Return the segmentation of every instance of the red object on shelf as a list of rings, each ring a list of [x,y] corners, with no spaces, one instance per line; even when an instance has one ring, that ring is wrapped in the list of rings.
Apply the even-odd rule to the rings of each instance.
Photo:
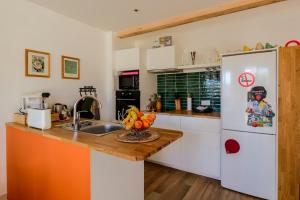
[[[299,46],[300,44],[300,42],[297,40],[292,40],[288,42],[287,42],[285,46],[286,47],[290,46],[290,44],[295,44]]]
[[[236,140],[232,139],[230,139],[225,142],[225,147],[227,154],[231,154],[238,153],[240,149],[240,145],[239,144]]]

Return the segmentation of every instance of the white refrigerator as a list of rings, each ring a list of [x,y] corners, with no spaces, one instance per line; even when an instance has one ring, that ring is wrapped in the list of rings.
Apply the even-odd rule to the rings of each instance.
[[[221,145],[222,149],[221,154],[221,183],[223,187],[236,191],[265,199],[276,200],[276,167],[276,155],[277,113],[277,50],[270,50],[268,51],[223,55],[222,60],[222,99],[221,108],[222,122]]]

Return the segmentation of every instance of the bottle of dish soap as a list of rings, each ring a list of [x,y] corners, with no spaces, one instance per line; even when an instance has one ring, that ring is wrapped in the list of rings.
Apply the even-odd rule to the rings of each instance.
[[[188,93],[187,98],[187,111],[192,111],[192,98],[190,93]]]

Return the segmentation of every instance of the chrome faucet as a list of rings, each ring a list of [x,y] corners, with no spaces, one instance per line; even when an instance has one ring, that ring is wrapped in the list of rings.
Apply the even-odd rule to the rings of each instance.
[[[88,112],[86,111],[77,111],[77,106],[80,101],[86,99],[86,98],[90,98],[96,101],[97,103],[98,115],[99,116],[94,118],[98,118],[96,119],[100,120],[100,116],[99,112],[101,112],[98,110],[102,108],[102,104],[100,103],[96,97],[90,96],[84,96],[80,98],[75,102],[73,110],[73,131],[76,132],[80,130],[80,113],[83,112]]]

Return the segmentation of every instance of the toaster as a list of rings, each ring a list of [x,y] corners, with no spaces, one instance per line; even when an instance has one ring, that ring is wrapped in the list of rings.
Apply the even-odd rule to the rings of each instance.
[[[36,109],[28,108],[27,111],[28,112],[27,119],[27,123],[29,127],[36,128],[44,130],[52,128],[51,127],[51,109]]]

